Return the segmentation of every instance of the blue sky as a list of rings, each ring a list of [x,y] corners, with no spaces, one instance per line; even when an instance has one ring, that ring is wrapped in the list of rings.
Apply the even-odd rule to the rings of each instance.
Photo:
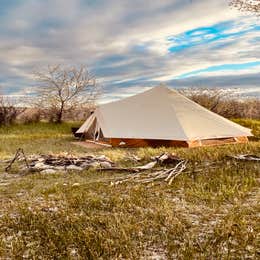
[[[203,87],[240,88],[245,93],[260,92],[260,20],[253,15],[241,13],[228,7],[228,0],[130,0],[0,0],[0,87],[5,94],[14,95],[29,95],[33,93],[36,87],[31,72],[57,63],[68,65],[86,64],[90,70],[104,87],[103,101],[108,101],[136,93],[164,82],[171,87]]]

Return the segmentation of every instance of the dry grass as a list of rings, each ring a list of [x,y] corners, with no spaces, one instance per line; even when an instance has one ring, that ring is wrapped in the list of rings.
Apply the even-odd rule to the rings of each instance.
[[[124,175],[121,173],[103,173],[90,170],[79,173],[73,172],[66,174],[59,173],[50,175],[36,174],[22,177],[17,174],[18,164],[12,174],[7,175],[1,174],[0,181],[0,258],[56,259],[148,259],[156,256],[172,259],[211,259],[248,258],[256,259],[260,254],[257,239],[259,232],[259,164],[251,162],[241,163],[226,159],[226,155],[241,153],[252,153],[260,155],[260,142],[252,142],[245,145],[231,145],[216,147],[189,149],[160,148],[156,149],[149,148],[128,150],[118,149],[110,149],[94,152],[105,154],[121,165],[129,165],[133,163],[125,160],[125,155],[133,153],[143,158],[144,162],[149,160],[150,156],[166,151],[174,152],[189,160],[190,171],[203,161],[222,161],[218,169],[207,169],[199,173],[180,174],[172,185],[162,183],[145,185],[128,183],[116,186],[109,186],[109,179]],[[85,148],[70,145],[71,138],[69,133],[70,123],[59,126],[43,124],[30,126],[23,126],[1,129],[0,158],[9,157],[21,145],[27,153],[69,152],[75,154],[83,153]],[[254,121],[255,132],[259,132],[259,121]]]

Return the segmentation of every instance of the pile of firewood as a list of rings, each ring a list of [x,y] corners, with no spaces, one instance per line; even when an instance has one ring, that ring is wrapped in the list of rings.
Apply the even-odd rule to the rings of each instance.
[[[42,170],[46,172],[46,170],[60,171],[65,170],[65,171],[70,170],[80,171],[91,168],[111,168],[114,164],[110,159],[103,155],[99,156],[94,156],[90,155],[78,157],[70,156],[63,156],[45,155],[41,155],[41,156],[31,160],[29,166],[31,168]]]
[[[88,155],[84,156],[77,157],[68,155],[33,155],[26,157],[22,149],[18,149],[13,159],[9,161],[7,168],[6,166],[6,171],[9,171],[15,161],[25,161],[25,166],[21,171],[35,172],[50,173],[54,173],[58,171],[69,171],[67,170],[82,171],[91,168],[110,168],[114,166],[114,163],[110,159],[103,155],[99,156]]]

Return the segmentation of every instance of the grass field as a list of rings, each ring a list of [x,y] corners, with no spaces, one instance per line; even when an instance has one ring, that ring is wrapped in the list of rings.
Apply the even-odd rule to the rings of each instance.
[[[225,158],[228,155],[246,153],[260,155],[260,142],[255,139],[247,144],[192,149],[172,148],[109,149],[93,151],[71,144],[73,138],[70,133],[70,127],[78,124],[66,123],[61,125],[38,123],[39,124],[21,125],[0,128],[0,160],[12,157],[18,147],[22,147],[26,154],[70,153],[75,155],[86,153],[104,154],[122,166],[129,166],[133,164],[125,159],[128,154],[135,154],[142,158],[141,164],[148,162],[151,156],[157,155],[165,151],[174,152],[179,156],[189,160],[190,171],[203,162],[221,162],[219,168],[215,169],[208,168],[198,174],[192,171],[188,174],[184,173],[176,178],[172,185],[162,182],[146,184],[126,183],[111,187],[109,179],[124,175],[124,173],[87,170],[83,172],[72,172],[68,173],[19,175],[19,165],[9,174],[4,173],[4,163],[0,163],[0,259],[150,259],[157,256],[163,259],[246,259],[255,259],[260,257],[259,238],[260,231],[259,222],[259,183],[260,165],[256,162],[239,162]],[[260,121],[239,119],[234,121],[252,128],[256,137],[260,138]]]

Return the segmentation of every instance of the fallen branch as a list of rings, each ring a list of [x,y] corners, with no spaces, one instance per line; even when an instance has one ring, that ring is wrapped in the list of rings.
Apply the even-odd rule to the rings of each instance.
[[[117,167],[113,167],[109,168],[101,168],[98,170],[103,171],[112,171],[127,172],[131,172],[136,173],[140,172],[140,170],[135,168],[118,167]]]
[[[125,168],[127,167],[118,167],[106,168],[102,168],[99,170],[106,171],[119,171],[134,172],[138,172],[148,170],[153,168],[157,165],[157,161],[153,161],[141,166],[133,167]]]
[[[168,184],[171,185],[172,181],[183,172],[186,168],[187,162],[189,161],[185,161],[179,165],[178,166],[179,169],[177,169],[174,171],[169,179],[169,180]]]
[[[134,169],[141,170],[146,170],[151,169],[156,166],[157,162],[155,161],[153,162],[151,162],[146,164],[142,166],[135,167]]]
[[[186,168],[187,162],[188,161],[184,160],[180,162],[175,166],[176,167],[166,170],[157,172],[155,176],[151,178],[143,180],[140,181],[143,183],[147,183],[152,182],[156,180],[163,179],[170,184],[172,183],[173,179],[183,172]]]
[[[237,160],[250,161],[260,161],[260,157],[255,155],[246,154],[243,154],[239,155],[232,155],[227,157],[235,159]]]
[[[133,172],[137,172],[151,169],[155,167],[157,165],[165,165],[174,164],[178,163],[182,161],[182,159],[178,157],[174,154],[166,153],[164,153],[159,156],[153,157],[151,157],[152,161],[144,165],[139,166],[135,167],[128,167],[130,168],[121,167],[103,168],[100,170],[105,171],[120,171]]]
[[[187,161],[188,160],[182,160],[174,167],[169,169],[157,171],[152,173],[141,172],[134,174],[118,179],[114,182],[111,182],[111,185],[116,185],[131,181],[131,182],[142,183],[148,183],[164,179],[164,180],[170,184],[171,184],[174,179],[186,169]],[[147,178],[143,178],[144,175]]]

